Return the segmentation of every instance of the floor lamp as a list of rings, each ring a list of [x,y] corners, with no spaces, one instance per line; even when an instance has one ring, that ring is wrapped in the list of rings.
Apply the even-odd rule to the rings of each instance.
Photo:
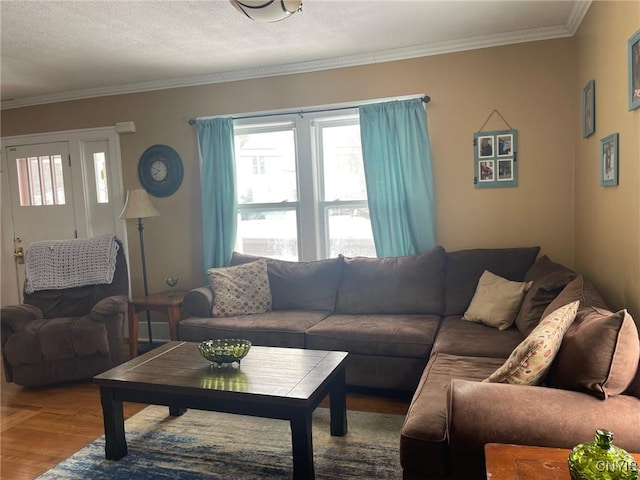
[[[144,295],[149,296],[148,288],[143,233],[143,225],[142,218],[146,218],[158,216],[160,215],[151,202],[150,198],[145,189],[134,189],[127,192],[125,204],[119,218],[124,219],[137,219],[137,226],[139,234],[144,290]],[[146,311],[148,329],[149,349],[153,348],[153,342],[152,333],[150,312]]]

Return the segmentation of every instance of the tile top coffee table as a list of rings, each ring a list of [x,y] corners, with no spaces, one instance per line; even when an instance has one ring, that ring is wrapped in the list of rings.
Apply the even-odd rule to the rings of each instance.
[[[343,436],[347,431],[345,375],[346,352],[339,352],[286,348],[253,346],[238,368],[216,368],[200,355],[197,343],[172,341],[95,377],[94,382],[99,386],[104,419],[105,437],[105,455],[107,459],[118,460],[127,454],[122,401],[167,405],[172,416],[182,415],[188,408],[288,420],[292,427],[293,479],[314,479],[312,432],[312,413],[326,395],[330,395],[330,428],[332,436]]]

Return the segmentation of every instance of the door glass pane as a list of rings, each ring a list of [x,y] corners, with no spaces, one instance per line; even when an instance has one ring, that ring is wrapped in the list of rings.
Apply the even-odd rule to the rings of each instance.
[[[65,201],[64,183],[62,167],[62,157],[59,155],[45,155],[25,158],[16,158],[18,178],[17,179],[21,206],[64,205]]]
[[[51,162],[48,156],[40,157],[40,165],[41,175],[43,190],[43,205],[50,205],[54,204],[54,195],[52,177],[51,166]]]
[[[66,202],[64,186],[63,168],[61,155],[53,155],[54,165],[54,173],[56,197],[56,205],[64,205]]]
[[[251,210],[241,211],[238,215],[238,221],[236,245],[235,250],[242,253],[294,261],[298,259],[297,220],[296,210],[289,210]]]
[[[369,214],[369,209],[366,207],[346,207],[334,208],[327,208],[329,247],[329,255],[331,258],[336,257],[340,254],[347,256],[359,256],[376,257],[375,247],[374,243]]]
[[[98,152],[93,154],[94,163],[95,181],[97,197],[97,203],[108,203],[109,200],[108,195],[108,190],[105,152]]]
[[[295,154],[295,139],[294,130],[287,126],[285,130],[239,134],[235,134],[235,143],[237,186],[237,199],[239,204],[283,202],[284,201],[297,201],[296,161]]]
[[[324,185],[324,201],[330,201],[342,200],[341,201],[366,199],[366,190],[360,138],[360,126],[356,125],[329,126],[322,128],[322,158]]]

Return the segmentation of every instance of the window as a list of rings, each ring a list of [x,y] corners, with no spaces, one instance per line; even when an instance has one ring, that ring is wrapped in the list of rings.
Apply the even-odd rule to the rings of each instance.
[[[107,177],[107,169],[105,152],[97,152],[93,154],[95,178],[97,201],[98,204],[108,203],[109,201]]]
[[[65,196],[61,155],[42,155],[16,159],[17,165],[20,206],[65,205]]]
[[[281,122],[273,123],[273,118],[256,119],[234,122],[238,211],[238,224],[236,250],[245,253],[289,260],[310,260],[333,257],[341,254],[375,256],[368,209],[360,143],[360,132],[357,112],[351,110],[347,115],[337,116],[310,114],[283,117]]]

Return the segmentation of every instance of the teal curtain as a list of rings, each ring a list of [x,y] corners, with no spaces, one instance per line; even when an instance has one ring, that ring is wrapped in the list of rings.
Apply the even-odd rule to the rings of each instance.
[[[387,257],[409,255],[429,250],[436,245],[435,232],[433,181],[426,112],[420,98],[403,101],[395,101],[361,106],[359,110],[363,159],[369,207],[375,246],[378,257]]]
[[[237,217],[236,183],[235,166],[233,118],[216,118],[196,120],[196,124],[201,167],[202,208],[204,279],[208,281],[206,273],[208,268],[228,266],[234,249],[236,237]]]

